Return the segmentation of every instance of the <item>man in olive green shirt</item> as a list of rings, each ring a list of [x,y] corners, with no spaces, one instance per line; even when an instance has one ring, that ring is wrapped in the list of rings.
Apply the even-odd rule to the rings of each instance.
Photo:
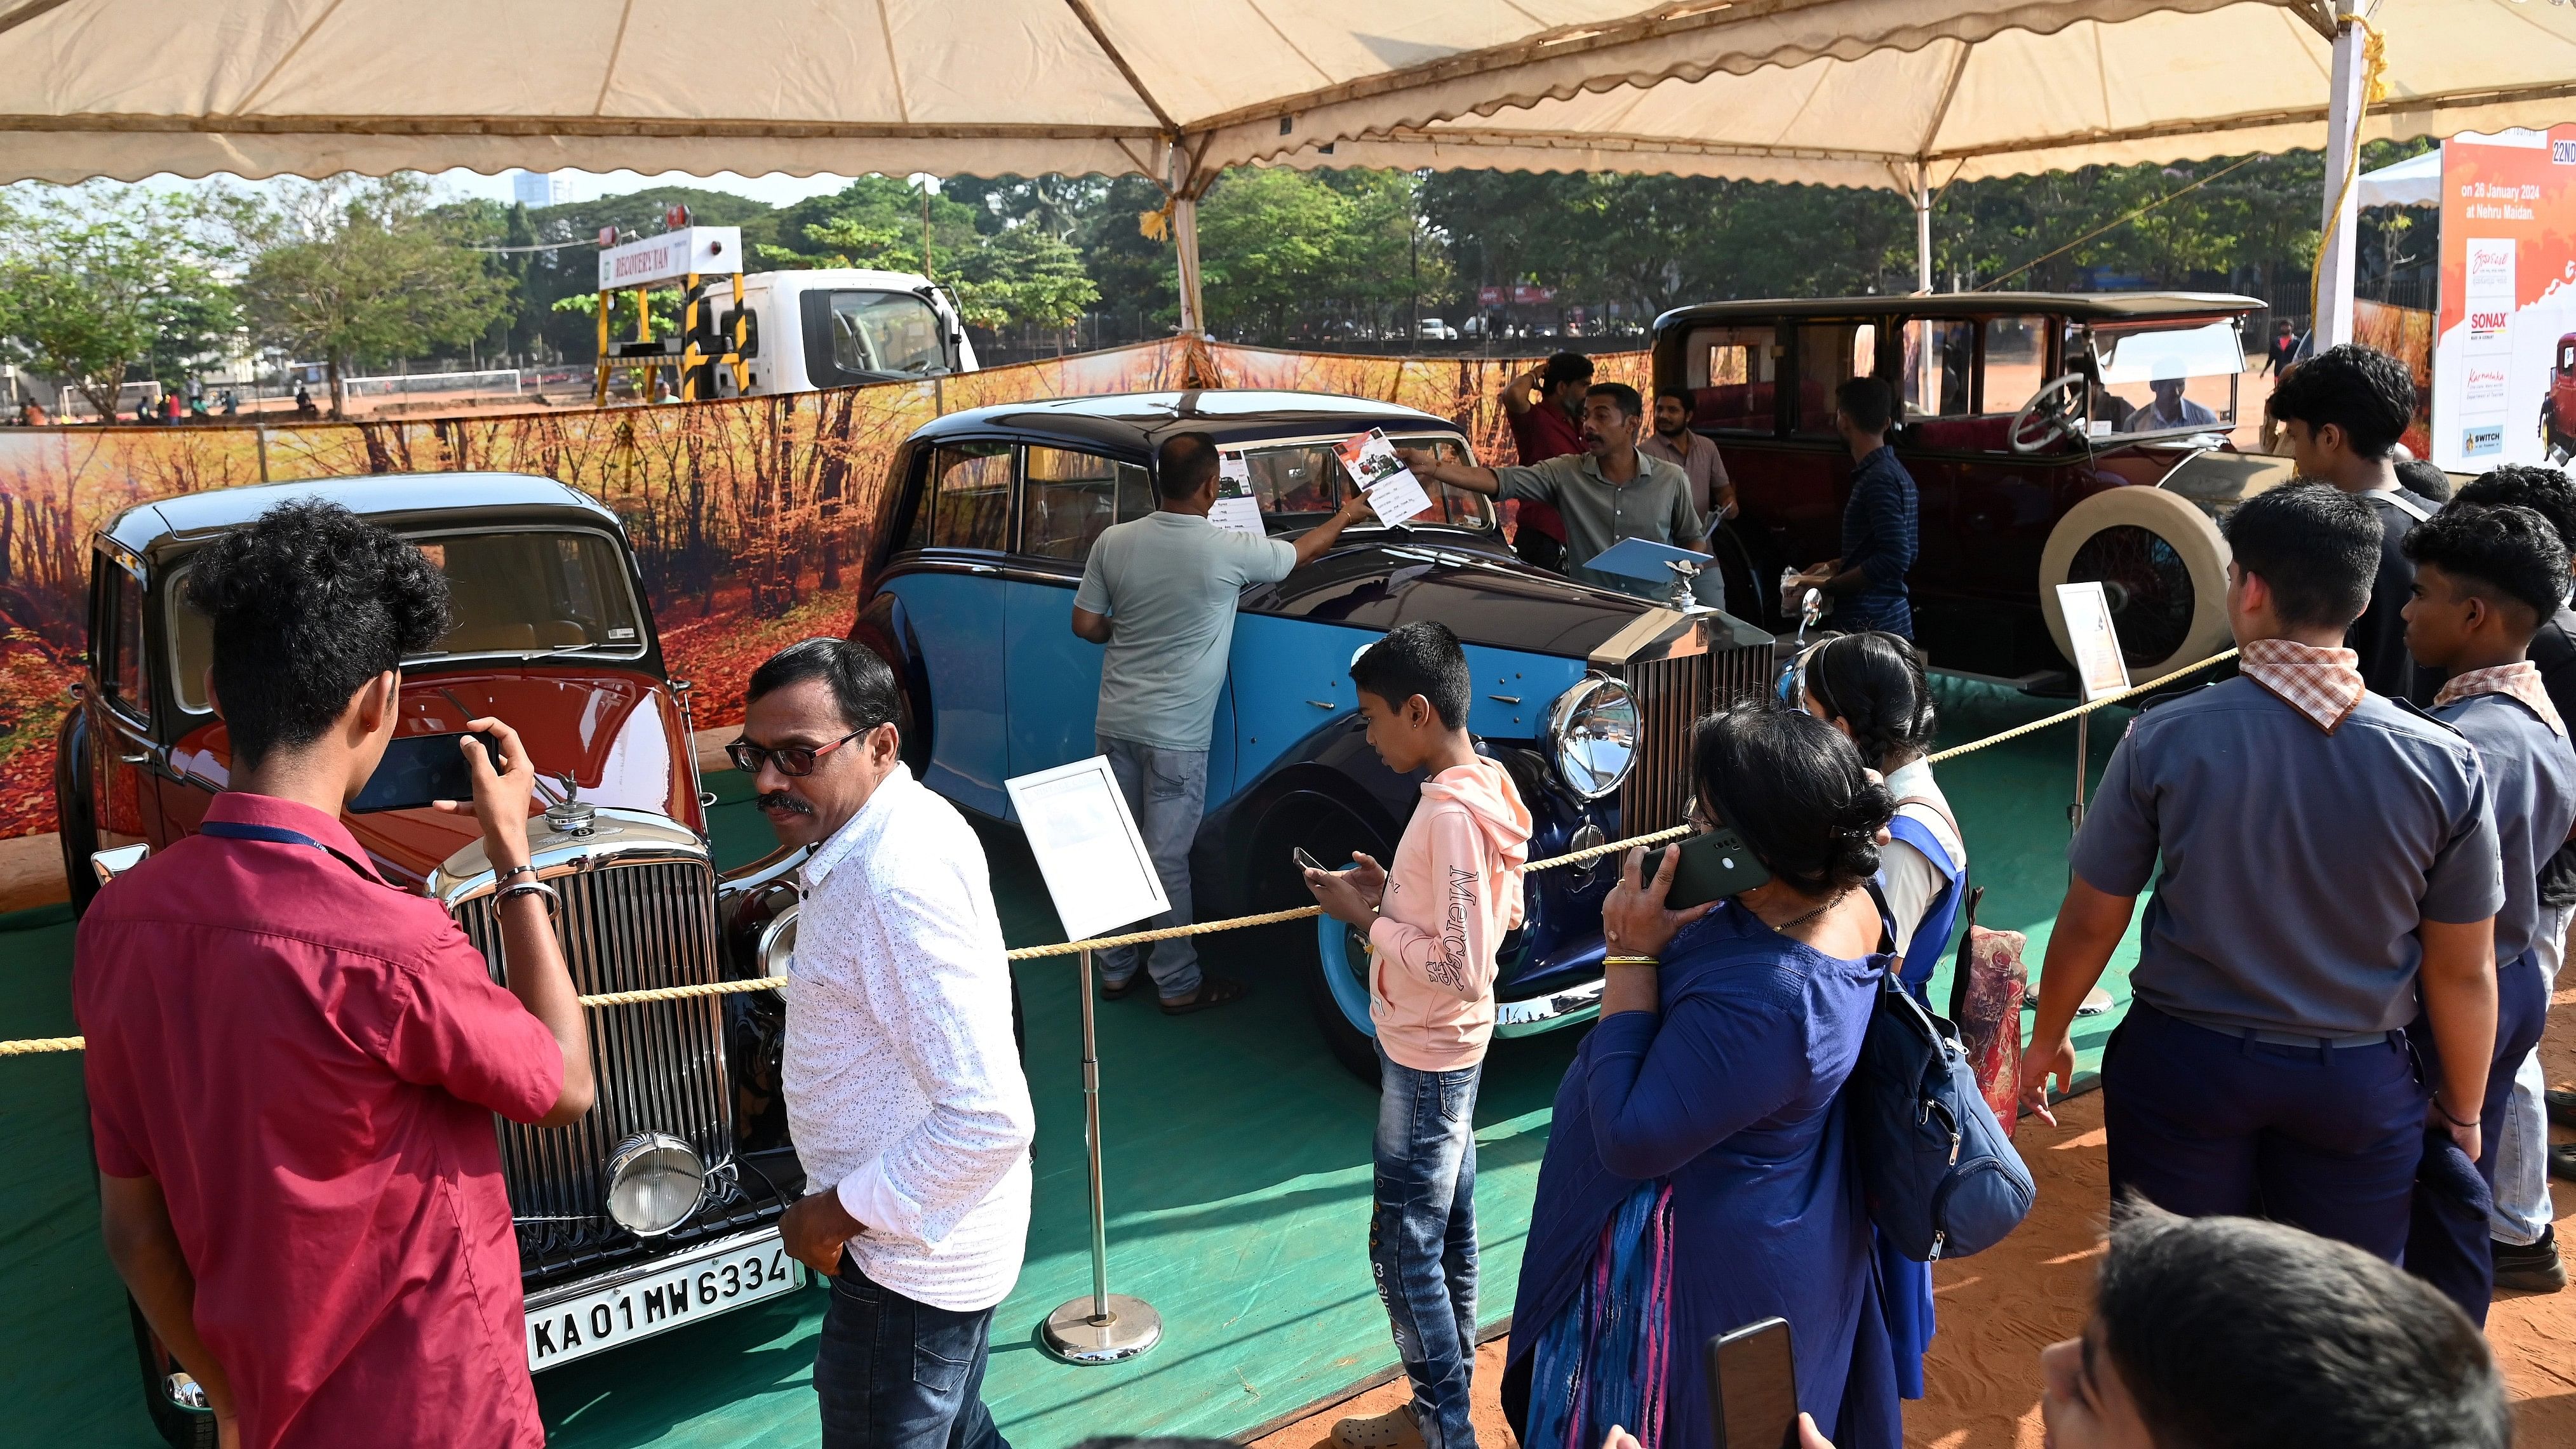
[[[1401,450],[1402,459],[1417,477],[1492,496],[1549,502],[1561,512],[1566,530],[1568,575],[1584,583],[1660,600],[1670,594],[1670,585],[1593,570],[1588,562],[1620,541],[1634,536],[1707,554],[1705,531],[1690,496],[1690,479],[1681,467],[1640,451],[1636,441],[1644,403],[1634,388],[1618,383],[1600,383],[1587,390],[1582,426],[1586,452],[1548,459],[1533,466],[1489,468],[1440,461],[1432,453]]]

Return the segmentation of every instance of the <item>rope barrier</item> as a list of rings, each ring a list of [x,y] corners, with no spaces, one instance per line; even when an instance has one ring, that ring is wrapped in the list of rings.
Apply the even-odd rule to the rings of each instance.
[[[1015,961],[1040,959],[1310,919],[1322,914],[1319,906],[1312,905],[1227,919],[1010,950],[1006,958]],[[1930,756],[1929,763],[1937,763],[2009,741],[2174,682],[2191,673],[2237,656],[2234,648],[2120,692]],[[580,996],[584,1008],[605,1008],[781,989],[787,984],[783,978],[763,977]],[[1528,863],[1524,871],[1538,871],[1578,865],[1635,848],[1664,843],[1690,834],[1690,826],[1676,827],[1580,849]],[[0,1057],[83,1051],[84,1038],[73,1036],[0,1042]]]

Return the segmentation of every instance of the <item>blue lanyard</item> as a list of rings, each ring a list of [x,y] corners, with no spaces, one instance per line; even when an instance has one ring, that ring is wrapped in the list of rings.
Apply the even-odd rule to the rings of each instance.
[[[338,850],[306,834],[282,827],[242,822],[209,820],[200,823],[198,833],[210,836],[300,846],[322,851],[339,860],[365,879],[378,880],[374,873]]]

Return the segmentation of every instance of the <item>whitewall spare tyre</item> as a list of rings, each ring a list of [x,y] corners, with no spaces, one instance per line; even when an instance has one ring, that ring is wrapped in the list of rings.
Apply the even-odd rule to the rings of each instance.
[[[2108,596],[2113,620],[2133,680],[2142,682],[2221,652],[2231,640],[2224,601],[2229,550],[2213,519],[2191,500],[2159,488],[2131,485],[2112,487],[2081,501],[2058,521],[2044,547],[2040,569],[2041,603],[2057,649],[2071,659],[2071,643],[2055,588],[2069,582],[2101,581]]]

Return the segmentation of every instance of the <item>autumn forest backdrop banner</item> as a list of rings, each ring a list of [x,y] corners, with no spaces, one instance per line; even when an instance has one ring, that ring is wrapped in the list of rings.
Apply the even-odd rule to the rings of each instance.
[[[700,403],[266,427],[237,424],[0,429],[0,837],[52,830],[54,735],[81,669],[92,536],[125,509],[163,497],[233,486],[369,474],[473,470],[539,473],[591,494],[617,511],[635,548],[671,672],[693,682],[700,729],[739,722],[743,683],[759,661],[796,638],[847,633],[864,537],[896,449],[912,431],[940,414],[997,403],[1197,386],[1292,389],[1384,399],[1457,420],[1484,461],[1514,459],[1498,390],[1535,358],[1401,358],[1281,352],[1174,340],[929,380]],[[1597,355],[1598,378],[1645,385],[1646,353]]]

